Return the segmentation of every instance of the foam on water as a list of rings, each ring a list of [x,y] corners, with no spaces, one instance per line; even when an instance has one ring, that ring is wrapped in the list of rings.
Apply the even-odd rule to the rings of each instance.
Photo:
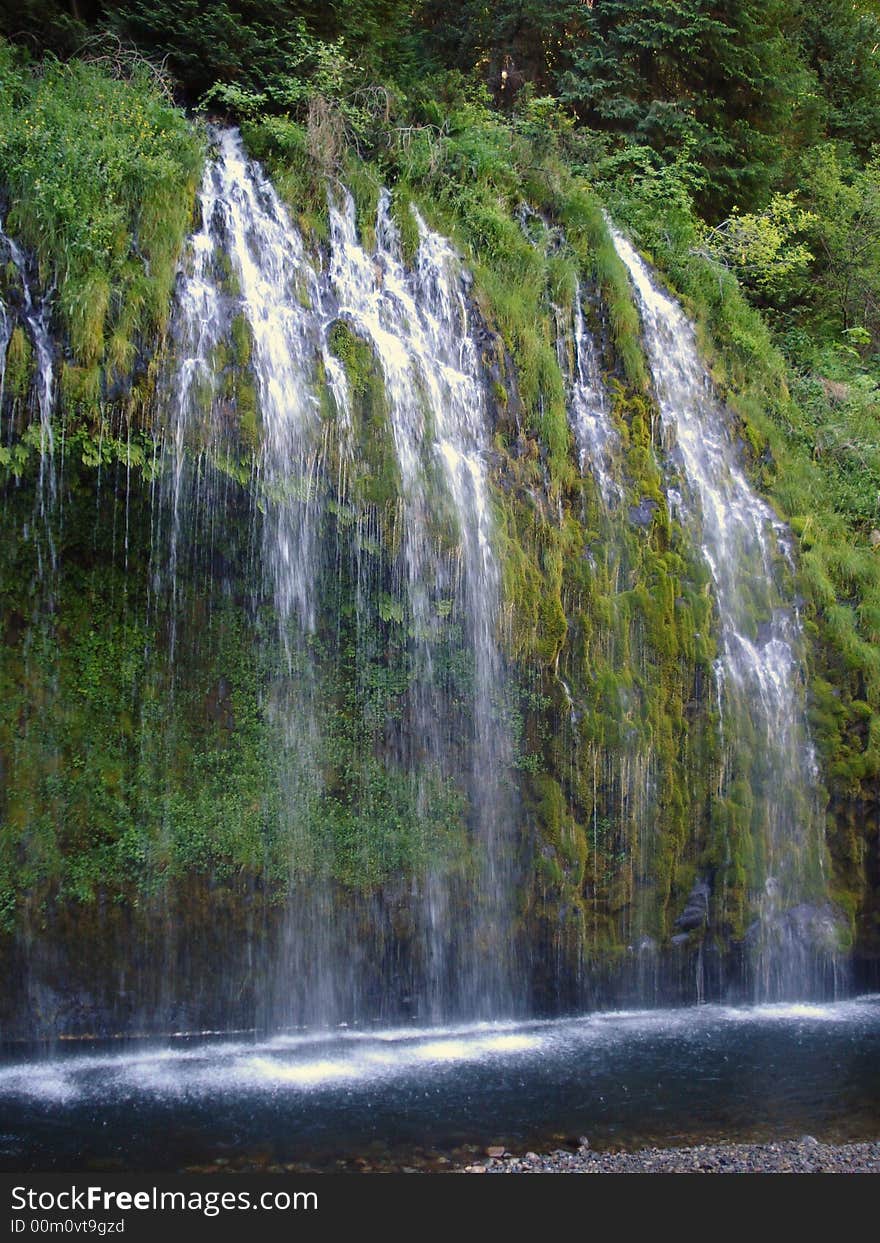
[[[341,1085],[364,1092],[382,1092],[384,1083],[407,1080],[427,1086],[444,1081],[447,1068],[468,1064],[483,1066],[490,1080],[510,1066],[571,1066],[571,1059],[592,1051],[608,1059],[648,1042],[708,1041],[734,1024],[755,1032],[784,1028],[794,1030],[830,1024],[868,1030],[880,1018],[880,995],[869,995],[848,1001],[823,1005],[778,1003],[744,1007],[708,1006],[667,1010],[624,1010],[518,1024],[474,1024],[448,1028],[304,1033],[277,1037],[254,1043],[227,1042],[183,1048],[162,1047],[109,1055],[99,1054],[13,1064],[0,1068],[0,1099],[22,1099],[61,1106],[79,1102],[186,1097],[206,1100],[241,1095],[331,1091]]]

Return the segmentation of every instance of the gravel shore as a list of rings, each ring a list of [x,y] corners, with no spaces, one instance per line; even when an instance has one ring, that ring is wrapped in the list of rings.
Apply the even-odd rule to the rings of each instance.
[[[709,1144],[683,1148],[648,1148],[634,1152],[594,1152],[584,1143],[575,1151],[559,1149],[547,1154],[504,1155],[490,1148],[482,1160],[463,1167],[463,1172],[496,1174],[579,1173],[589,1174],[650,1172],[661,1173],[880,1173],[880,1141],[839,1144],[824,1144],[808,1135],[797,1140],[767,1143]]]
[[[377,1143],[365,1155],[335,1159],[315,1164],[308,1162],[276,1163],[270,1149],[214,1158],[208,1163],[185,1166],[178,1172],[204,1174],[296,1174],[349,1173],[466,1174],[612,1173],[880,1173],[880,1140],[844,1143],[825,1143],[806,1135],[794,1140],[767,1142],[710,1143],[678,1148],[649,1147],[629,1152],[594,1151],[586,1139],[566,1141],[570,1146],[541,1153],[514,1154],[495,1144],[484,1149],[468,1143],[445,1154],[433,1149],[413,1149],[396,1153]]]

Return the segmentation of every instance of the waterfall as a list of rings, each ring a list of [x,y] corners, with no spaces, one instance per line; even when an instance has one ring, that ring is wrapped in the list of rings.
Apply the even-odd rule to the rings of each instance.
[[[264,556],[272,578],[278,616],[282,625],[294,617],[306,633],[315,629],[315,584],[319,535],[318,479],[322,452],[322,431],[316,387],[316,359],[320,356],[338,401],[344,406],[347,400],[339,362],[330,354],[323,331],[326,319],[316,270],[306,259],[302,238],[292,224],[273,187],[246,158],[237,133],[228,130],[221,137],[221,158],[218,162],[219,192],[234,270],[240,282],[242,306],[253,337],[253,363],[258,385],[259,406],[264,432],[261,491],[275,503],[269,504]]]
[[[387,191],[378,200],[375,253],[368,253],[357,234],[354,203],[344,187],[331,192],[329,263],[309,252],[272,185],[246,156],[236,130],[222,131],[199,193],[200,226],[191,239],[179,284],[174,321],[175,359],[166,383],[166,467],[159,508],[165,549],[154,577],[156,590],[168,589],[176,613],[182,553],[215,525],[198,512],[226,503],[219,472],[206,482],[230,438],[216,360],[240,318],[247,324],[260,438],[251,480],[263,589],[272,602],[283,666],[269,691],[266,710],[278,730],[282,812],[291,852],[291,902],[266,1008],[269,1022],[330,1023],[361,1016],[370,980],[383,971],[382,899],[347,897],[331,879],[331,859],[321,839],[326,698],[319,656],[323,601],[340,555],[328,542],[328,506],[347,506],[345,465],[352,457],[351,397],[343,365],[330,346],[330,330],[340,321],[369,348],[381,373],[399,478],[404,531],[398,556],[409,640],[408,712],[394,762],[410,772],[421,816],[429,824],[437,777],[459,784],[467,799],[472,862],[462,869],[435,862],[414,882],[415,960],[411,1009],[430,1017],[495,1015],[512,1008],[511,885],[515,807],[507,787],[511,752],[502,717],[502,663],[495,634],[500,608],[500,573],[493,546],[486,454],[490,436],[488,403],[466,295],[468,279],[451,247],[416,217],[420,245],[413,268],[405,265]],[[463,708],[441,656],[446,634],[458,626],[469,666],[469,701]],[[375,626],[376,591],[355,550],[360,634]],[[331,479],[321,395],[332,394],[340,472]]]
[[[293,618],[306,633],[315,629],[315,569],[319,556],[317,478],[322,450],[322,432],[316,391],[318,356],[340,409],[348,408],[344,377],[339,362],[328,350],[318,274],[306,258],[303,241],[270,183],[244,153],[238,131],[226,130],[219,134],[217,159],[209,165],[199,195],[201,228],[190,240],[189,268],[184,274],[178,291],[177,364],[171,390],[171,433],[173,438],[171,563],[172,575],[180,536],[184,447],[199,419],[208,419],[200,440],[217,454],[223,449],[216,417],[216,349],[229,339],[233,316],[243,313],[252,339],[252,366],[256,378],[263,438],[255,485],[268,513],[263,559],[271,580],[283,642],[289,643],[288,624]],[[238,295],[223,294],[217,265],[224,257],[238,281]]]
[[[30,334],[35,353],[35,390],[40,429],[40,449],[38,503],[39,516],[45,536],[50,570],[56,570],[56,551],[52,526],[58,495],[58,485],[56,472],[54,432],[52,423],[55,395],[54,351],[50,329],[50,321],[52,289],[41,296],[33,289],[26,258],[18,244],[4,232],[0,221],[0,253],[5,247],[20,279],[22,301],[21,314]],[[7,333],[11,336],[11,326],[4,310]],[[41,563],[43,554],[38,550]]]
[[[667,496],[672,512],[693,535],[711,572],[718,612],[720,649],[716,672],[724,739],[725,771],[721,794],[751,817],[734,866],[747,869],[759,918],[747,934],[754,991],[760,999],[799,997],[821,990],[834,959],[835,921],[826,897],[824,833],[818,795],[818,770],[805,716],[803,634],[796,609],[789,601],[793,566],[790,533],[749,485],[727,415],[701,362],[694,331],[678,304],[660,288],[628,240],[612,228],[613,242],[631,277],[638,302],[669,463]]]
[[[570,322],[566,323],[558,307],[556,341],[559,364],[567,383],[567,404],[577,446],[581,471],[593,473],[606,509],[612,509],[621,499],[621,488],[615,477],[615,461],[620,456],[620,438],[611,416],[608,395],[601,377],[598,353],[594,339],[587,326],[583,310],[583,293],[579,280],[576,284]]]
[[[319,585],[327,557],[322,544],[324,433],[318,396],[319,363],[344,421],[348,399],[341,365],[328,349],[320,277],[274,188],[245,153],[237,130],[215,133],[217,155],[207,167],[199,193],[200,229],[191,237],[178,291],[174,323],[175,359],[167,385],[167,465],[159,513],[169,525],[155,586],[167,579],[171,602],[171,663],[173,667],[182,544],[188,544],[190,561],[206,554],[198,542],[211,537],[229,504],[229,461],[249,456],[236,442],[235,415],[220,382],[220,354],[243,332],[256,396],[256,444],[245,485],[250,493],[253,555],[258,557],[257,581],[272,604],[274,636],[261,635],[267,651],[280,650],[282,659],[268,689],[264,710],[273,724],[278,753],[267,767],[281,783],[279,806],[290,848],[291,896],[285,935],[261,1010],[268,1022],[333,1021],[351,980],[336,979],[339,932],[324,868],[310,830],[321,790],[321,743],[310,637],[316,629]]]
[[[6,353],[12,333],[13,325],[4,302],[0,298],[0,410],[2,407],[5,387]]]
[[[375,255],[369,256],[357,241],[354,200],[343,190],[341,206],[331,197],[331,280],[339,302],[339,314],[373,349],[381,364],[389,403],[389,414],[401,476],[404,511],[404,555],[418,684],[410,727],[413,742],[427,749],[433,767],[448,768],[449,739],[444,735],[432,650],[453,602],[463,623],[474,661],[473,710],[469,787],[473,824],[480,850],[481,877],[468,902],[453,911],[449,889],[437,874],[428,877],[429,1012],[435,1017],[450,1010],[493,1015],[511,1006],[510,918],[512,802],[503,782],[511,759],[509,741],[496,720],[502,704],[501,661],[495,634],[500,601],[500,572],[494,553],[485,453],[489,438],[486,393],[465,296],[466,278],[451,247],[415,214],[420,242],[413,272],[406,271],[387,190],[381,193],[377,210]],[[443,529],[444,509],[450,509],[451,532]]]
[[[608,394],[601,375],[599,353],[584,316],[584,291],[577,277],[570,311],[551,302],[555,323],[555,339],[557,360],[565,382],[568,412],[578,451],[580,469],[593,475],[606,510],[612,509],[623,497],[615,475],[615,462],[620,456],[620,437],[612,419]],[[538,250],[557,250],[566,244],[563,230],[524,202],[519,204],[516,214],[525,238]]]
[[[654,994],[683,971],[712,997],[743,942],[758,998],[807,996],[833,971],[839,926],[827,896],[817,768],[804,715],[804,637],[791,593],[795,570],[790,534],[748,484],[733,423],[714,393],[688,321],[623,238],[614,239],[634,283],[660,412],[668,502],[687,538],[666,548],[624,499],[633,453],[604,385],[588,294],[577,284],[571,308],[556,310],[557,354],[581,470],[597,485],[553,491],[517,394],[493,426],[496,353],[461,255],[412,208],[381,189],[369,210],[336,181],[327,186],[328,218],[308,233],[232,129],[215,131],[177,281],[167,344],[156,361],[153,439],[139,421],[155,375],[138,364],[130,396],[108,382],[94,408],[58,379],[66,348],[49,334],[54,294],[37,287],[32,259],[1,233],[0,373],[13,477],[4,495],[39,576],[24,583],[8,630],[23,657],[5,724],[17,773],[15,816],[37,809],[62,876],[82,884],[75,919],[107,939],[105,979],[65,1023],[176,1030],[216,1027],[494,1019],[540,1007]],[[717,606],[721,773],[704,771],[702,756],[715,754],[716,714],[701,690],[706,646],[662,650],[644,604],[645,574],[669,554],[688,618],[709,615],[708,583]],[[16,943],[30,1011],[51,1029],[75,965],[63,932],[44,931],[42,907]],[[559,574],[569,636],[548,670],[537,657],[514,670],[505,658],[503,569],[535,628],[545,615],[540,592]],[[660,949],[674,894],[705,847],[689,902],[713,920],[703,958],[687,906],[668,955]],[[120,900],[107,917],[99,899],[105,845],[119,850]],[[666,848],[665,793],[679,778],[694,783],[674,809],[682,856]],[[678,811],[710,802],[711,824],[686,836]],[[101,465],[116,461],[116,482],[102,484]],[[680,603],[670,589],[661,624]]]
[[[172,381],[167,386],[171,463],[163,480],[167,503],[156,511],[160,520],[168,513],[170,525],[166,560],[159,559],[154,567],[154,592],[161,593],[166,573],[171,593],[169,650],[169,664],[174,666],[179,608],[178,583],[178,563],[186,525],[184,512],[185,492],[192,488],[187,472],[187,442],[200,415],[200,405],[210,405],[215,396],[215,377],[211,358],[221,338],[223,322],[218,286],[211,277],[211,266],[216,257],[213,233],[216,200],[215,169],[207,171],[198,195],[201,228],[189,240],[186,267],[178,283],[176,313],[174,321],[176,360]],[[154,532],[153,551],[163,548],[161,532]]]

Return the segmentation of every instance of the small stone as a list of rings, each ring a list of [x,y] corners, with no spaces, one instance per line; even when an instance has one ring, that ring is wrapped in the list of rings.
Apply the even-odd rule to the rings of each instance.
[[[486,1150],[486,1155],[492,1158],[500,1158],[504,1156],[505,1150],[503,1146],[494,1145],[488,1147]]]

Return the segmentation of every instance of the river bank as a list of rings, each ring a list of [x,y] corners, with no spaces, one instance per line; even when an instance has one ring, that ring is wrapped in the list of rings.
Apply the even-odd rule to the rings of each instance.
[[[447,1155],[428,1148],[414,1148],[407,1152],[384,1150],[375,1145],[364,1155],[320,1163],[304,1162],[276,1164],[268,1153],[253,1152],[229,1159],[219,1158],[210,1163],[183,1167],[180,1172],[242,1174],[266,1173],[310,1175],[328,1173],[373,1174],[603,1174],[654,1173],[880,1173],[880,1140],[839,1143],[820,1141],[808,1135],[788,1140],[697,1144],[684,1147],[647,1147],[626,1151],[594,1151],[585,1139],[576,1149],[571,1146],[540,1152],[512,1153],[495,1144],[482,1150],[467,1144]]]
[[[560,1149],[545,1154],[529,1153],[517,1156],[489,1149],[484,1160],[464,1166],[461,1172],[503,1174],[569,1173],[592,1174],[667,1173],[880,1173],[880,1141],[839,1144],[822,1143],[809,1135],[795,1140],[766,1143],[705,1144],[681,1148],[647,1148],[632,1152],[595,1152],[584,1143],[575,1151]]]

